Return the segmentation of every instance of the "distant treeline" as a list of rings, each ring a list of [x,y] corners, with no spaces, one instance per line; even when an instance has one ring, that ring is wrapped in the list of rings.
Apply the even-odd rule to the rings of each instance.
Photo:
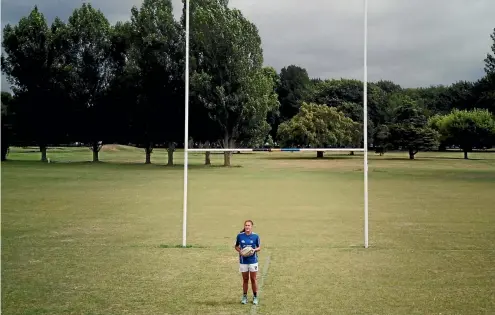
[[[174,19],[171,0],[145,0],[141,6],[131,8],[131,20],[112,25],[102,12],[87,3],[75,10],[67,20],[56,18],[50,26],[37,7],[15,25],[6,25],[3,30],[2,70],[11,85],[13,93],[2,92],[2,160],[6,159],[9,146],[35,145],[40,147],[42,162],[47,160],[46,146],[82,143],[92,148],[95,162],[102,145],[108,143],[132,144],[145,149],[148,164],[154,147],[168,147],[171,153],[184,142],[185,61],[185,9],[180,20]],[[189,134],[191,146],[224,147],[297,146],[354,148],[363,146],[363,82],[351,79],[310,78],[302,66],[288,65],[279,71],[263,64],[262,42],[256,26],[244,17],[240,11],[229,7],[227,0],[200,0],[191,3],[190,18]],[[370,147],[381,153],[391,149],[406,150],[412,159],[418,151],[459,147],[467,153],[474,148],[491,148],[495,141],[495,28],[491,36],[493,43],[490,51],[485,57],[485,76],[474,82],[461,81],[448,86],[435,86],[420,88],[403,88],[389,80],[368,83],[368,141]],[[225,164],[230,165],[230,153],[225,153]]]

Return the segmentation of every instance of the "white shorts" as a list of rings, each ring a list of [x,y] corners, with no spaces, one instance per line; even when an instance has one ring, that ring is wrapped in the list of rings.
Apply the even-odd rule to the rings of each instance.
[[[253,272],[257,272],[258,270],[258,263],[253,263],[255,264],[240,264],[240,266],[239,271],[242,272],[249,272],[247,271]]]

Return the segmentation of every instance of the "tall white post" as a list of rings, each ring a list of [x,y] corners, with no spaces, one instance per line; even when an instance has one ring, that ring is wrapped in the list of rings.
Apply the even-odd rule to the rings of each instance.
[[[363,127],[364,139],[364,217],[364,244],[365,248],[368,248],[368,128],[367,93],[367,43],[368,5],[368,0],[364,0],[364,66],[363,105],[363,121],[364,129]]]
[[[189,0],[185,0],[186,9],[185,12],[185,19],[186,23],[185,30],[185,93],[185,119],[184,142],[184,186],[183,190],[184,194],[183,199],[183,227],[182,246],[186,248],[187,222],[187,212],[188,190],[188,151],[189,137],[188,133],[189,111]]]

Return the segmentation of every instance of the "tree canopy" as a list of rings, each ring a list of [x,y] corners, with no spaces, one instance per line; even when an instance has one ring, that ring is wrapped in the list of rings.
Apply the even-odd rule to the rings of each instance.
[[[455,109],[447,115],[436,115],[430,118],[429,125],[440,133],[442,137],[442,141],[450,145],[458,146],[463,150],[465,159],[468,159],[468,153],[474,148],[483,149],[492,147],[495,142],[495,118],[488,110],[484,109],[462,110]]]
[[[8,24],[3,28],[1,65],[11,90],[2,92],[2,160],[7,159],[9,145],[39,146],[42,161],[47,161],[47,147],[61,145],[86,145],[94,161],[99,161],[98,153],[103,144],[118,143],[144,148],[144,163],[151,163],[153,149],[160,146],[168,149],[168,165],[174,165],[173,155],[176,149],[184,145],[185,53],[185,10],[179,20],[173,16],[172,0],[144,0],[140,6],[129,8],[129,20],[112,23],[101,11],[89,4],[83,3],[67,17],[57,17],[49,24],[44,15],[36,6],[15,24]],[[189,141],[191,146],[232,148],[269,146],[357,148],[363,146],[363,81],[347,78],[315,78],[300,64],[289,64],[277,69],[265,63],[263,55],[263,42],[256,25],[225,0],[199,0],[190,2]],[[479,57],[485,63],[483,76],[475,81],[460,81],[447,85],[407,88],[386,79],[368,83],[368,144],[381,155],[390,150],[404,150],[412,160],[420,151],[455,149],[464,151],[465,158],[471,150],[492,148],[493,144],[493,124],[495,109],[495,28],[487,51]],[[232,153],[224,153],[224,165],[230,165]]]
[[[278,131],[281,144],[288,147],[297,146],[302,146],[316,148],[338,148],[351,146],[356,143],[356,139],[362,134],[362,128],[359,128],[361,124],[355,122],[334,107],[323,106],[313,103],[303,103],[298,113],[294,117],[287,121],[280,124]]]
[[[225,1],[200,1],[191,6],[191,43],[200,53],[195,60],[195,68],[191,78],[191,90],[207,110],[208,117],[216,123],[222,138],[223,148],[232,148],[245,138],[259,138],[264,139],[270,131],[270,127],[266,120],[269,113],[278,107],[278,102],[274,89],[274,79],[263,67],[263,58],[261,46],[261,40],[256,26],[245,18],[239,10],[229,8]],[[230,159],[231,153],[226,152],[224,165],[230,165]]]

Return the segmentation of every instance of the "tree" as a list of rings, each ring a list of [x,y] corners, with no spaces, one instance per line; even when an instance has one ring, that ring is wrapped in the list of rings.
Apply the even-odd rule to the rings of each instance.
[[[12,138],[12,119],[13,117],[12,108],[14,97],[8,92],[1,92],[1,153],[1,161],[7,160],[7,156]]]
[[[487,75],[475,82],[473,90],[474,98],[474,106],[467,108],[459,108],[462,109],[470,109],[474,108],[485,109],[489,110],[493,114],[495,114],[495,72]]]
[[[477,81],[474,85],[473,93],[476,97],[476,102],[475,104],[477,108],[483,108],[488,109],[491,113],[495,114],[495,28],[490,36],[492,40],[491,53],[488,53],[485,59],[484,58],[486,76]]]
[[[145,0],[139,10],[134,6],[131,11],[131,47],[128,54],[127,70],[136,83],[137,87],[135,102],[131,112],[133,133],[137,143],[145,149],[147,164],[151,163],[151,154],[155,144],[168,140],[168,165],[173,165],[173,154],[175,150],[175,142],[183,134],[184,124],[182,119],[177,119],[182,114],[184,86],[182,67],[181,63],[184,58],[184,50],[182,38],[182,25],[174,19],[171,0]]]
[[[355,144],[356,137],[362,137],[362,129],[360,124],[347,117],[341,112],[334,107],[325,106],[312,103],[303,103],[298,114],[288,121],[284,122],[279,126],[278,133],[278,137],[283,146],[290,147],[298,146],[318,148],[333,147],[344,147]],[[317,157],[319,158],[323,157],[323,152],[318,150]]]
[[[297,114],[302,103],[304,101],[308,98],[310,89],[309,89],[311,82],[306,69],[296,65],[289,65],[289,66],[282,68],[279,76],[280,80],[276,90],[279,98],[280,106],[280,119],[278,123],[288,120]]]
[[[130,21],[124,22],[117,22],[113,28],[111,36],[115,66],[115,71],[101,102],[105,104],[104,113],[111,116],[106,122],[105,137],[115,143],[134,143],[135,139],[132,128],[132,118],[133,110],[136,105],[137,96],[139,93],[139,83],[128,68],[129,53],[132,41],[132,33]]]
[[[70,78],[65,83],[70,86],[72,99],[75,109],[71,121],[73,126],[72,133],[72,138],[84,142],[90,143],[94,162],[99,161],[99,151],[105,142],[111,141],[108,136],[109,130],[108,122],[113,116],[107,105],[106,97],[119,66],[123,66],[123,62],[116,62],[116,59],[123,58],[122,54],[116,50],[112,38],[114,30],[105,16],[101,11],[94,8],[89,4],[85,3],[79,8],[74,10],[67,23],[66,46],[65,58],[71,74]]]
[[[457,87],[450,87],[441,85],[416,88],[410,88],[403,90],[402,95],[405,95],[414,101],[419,106],[423,108],[425,112],[431,115],[437,113],[447,113],[451,110],[453,106],[459,102],[455,100],[455,93],[459,93],[458,96],[465,96],[463,91],[464,87],[461,81]]]
[[[343,101],[338,105],[336,107],[337,110],[343,113],[347,117],[358,123],[357,127],[361,129],[357,132],[353,133],[354,137],[354,140],[352,144],[353,148],[362,147],[364,144],[364,140],[362,136],[363,132],[363,119],[364,117],[363,106],[359,104],[347,101]],[[374,125],[368,114],[368,138],[372,140],[374,135],[373,131],[374,129]],[[351,151],[350,155],[354,155],[354,151]]]
[[[492,114],[487,109],[460,110],[454,109],[451,113],[443,116],[438,115],[430,118],[429,125],[440,132],[444,140],[450,144],[457,145],[464,151],[464,159],[468,159],[468,153],[475,147],[479,148],[490,147],[495,143],[495,120]]]
[[[65,108],[60,96],[64,93],[58,84],[61,80],[60,76],[65,72],[60,39],[65,30],[65,26],[58,17],[49,28],[45,18],[35,5],[29,16],[21,18],[16,26],[6,25],[3,31],[3,38],[2,45],[5,51],[2,55],[2,70],[6,75],[16,97],[17,106],[16,110],[18,135],[24,144],[36,144],[40,147],[41,161],[47,161],[47,144],[59,142],[66,132],[64,125],[66,121]]]
[[[491,53],[487,53],[485,60],[485,66],[484,71],[485,69],[486,74],[490,74],[495,73],[495,29],[494,27],[493,32],[490,36],[492,40],[491,51]]]
[[[276,137],[276,131],[280,122],[280,105],[268,113],[267,121],[270,126],[270,137],[272,138]],[[280,87],[281,83],[281,79],[279,75],[274,68],[266,65],[263,69],[266,76],[271,78],[273,82],[273,94],[278,95],[278,91]]]
[[[390,143],[399,148],[407,150],[409,154],[409,159],[414,159],[416,154],[420,151],[426,151],[438,147],[439,143],[439,133],[427,125],[427,119],[422,110],[412,99],[405,97],[401,106],[398,107],[395,112],[395,118],[390,127]]]
[[[438,134],[433,129],[426,127],[419,127],[409,126],[406,124],[397,124],[392,126],[391,131],[391,138],[393,143],[397,146],[407,150],[409,154],[409,159],[414,159],[416,154],[420,151],[426,151],[431,150],[438,147]]]
[[[329,79],[316,83],[313,89],[309,100],[318,104],[325,104],[328,106],[339,106],[344,102],[359,104],[362,111],[363,101],[363,82],[352,79]]]
[[[228,8],[227,1],[219,0],[203,0],[191,3],[191,44],[195,51],[195,69],[191,76],[191,92],[204,106],[209,117],[216,123],[216,127],[222,135],[222,143],[224,148],[233,148],[237,140],[245,141],[249,137],[258,136],[261,129],[268,136],[269,126],[266,121],[267,114],[278,106],[276,95],[273,91],[273,79],[267,76],[263,68],[263,59],[260,39],[256,26],[247,20],[239,10]],[[224,166],[230,166],[231,152],[224,152]]]
[[[449,109],[446,113],[443,109],[443,111],[435,111],[435,113],[442,114],[446,114],[450,112],[450,109],[472,109],[476,102],[476,97],[474,91],[475,83],[467,81],[459,81],[454,83],[448,87],[446,92],[448,100],[450,103]]]
[[[328,106],[336,107],[344,112],[349,117],[355,121],[363,121],[363,82],[355,79],[333,79],[319,82],[314,85],[311,95],[309,98],[310,101],[318,104],[325,104]],[[380,89],[377,85],[372,84],[368,84],[368,138],[373,139],[374,131],[374,126],[383,122],[383,116],[381,108],[385,102],[386,93]]]
[[[390,138],[390,130],[388,126],[386,125],[379,125],[376,130],[374,147],[377,153],[379,153],[381,157],[390,147],[391,146],[389,142]]]
[[[389,94],[402,91],[402,87],[400,85],[388,80],[381,80],[375,83],[376,85],[377,86],[386,93]]]

